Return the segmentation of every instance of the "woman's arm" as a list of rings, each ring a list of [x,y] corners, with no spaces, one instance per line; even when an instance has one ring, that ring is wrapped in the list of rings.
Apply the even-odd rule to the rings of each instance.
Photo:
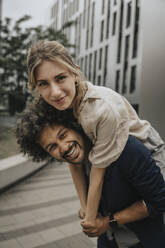
[[[99,168],[92,166],[91,168],[90,177],[90,181],[88,193],[87,204],[87,208],[85,220],[86,221],[94,220],[96,218],[98,211],[99,204],[101,196],[103,183],[104,177],[105,172],[106,168]]]
[[[69,168],[72,176],[73,182],[75,186],[78,196],[80,201],[81,207],[82,208],[84,212],[86,212],[87,198],[87,184],[84,173],[83,166],[82,164],[77,165],[69,164]]]

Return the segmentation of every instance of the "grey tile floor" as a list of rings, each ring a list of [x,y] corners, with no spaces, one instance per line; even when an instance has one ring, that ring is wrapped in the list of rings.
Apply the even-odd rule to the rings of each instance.
[[[60,164],[56,162],[47,166],[36,174],[4,193],[0,195],[0,248],[67,248],[92,248],[96,247],[96,238],[89,238],[82,233],[80,225],[80,221],[77,215],[79,207],[79,203],[68,168],[66,164]],[[127,247],[126,243],[131,243],[135,241],[134,237],[132,233],[128,233],[125,229],[121,228],[117,234],[117,239],[121,248],[125,248]]]
[[[45,248],[59,248],[66,247],[71,248],[83,247],[81,248],[91,247],[91,248],[96,246],[96,239],[90,239],[82,233],[79,223],[80,221],[77,215],[77,212],[79,208],[79,204],[68,168],[65,164],[54,163],[46,167],[33,176],[4,193],[0,195],[0,248]]]

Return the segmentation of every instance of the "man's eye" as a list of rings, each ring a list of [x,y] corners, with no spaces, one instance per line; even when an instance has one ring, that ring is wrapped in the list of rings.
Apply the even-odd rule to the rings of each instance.
[[[61,139],[65,138],[66,136],[66,132],[62,133],[61,133],[59,137]]]
[[[49,152],[51,152],[56,149],[57,145],[56,144],[52,144],[50,148],[49,147]]]

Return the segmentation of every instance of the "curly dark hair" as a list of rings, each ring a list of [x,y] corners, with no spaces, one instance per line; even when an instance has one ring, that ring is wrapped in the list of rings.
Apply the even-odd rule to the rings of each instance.
[[[40,134],[45,126],[50,126],[56,123],[72,129],[78,132],[86,139],[88,139],[80,125],[77,122],[73,115],[72,110],[59,111],[48,104],[41,98],[37,98],[26,108],[17,121],[15,132],[17,141],[20,147],[20,151],[27,155],[31,157],[32,160],[37,162],[51,159],[50,154],[43,149],[39,143]]]

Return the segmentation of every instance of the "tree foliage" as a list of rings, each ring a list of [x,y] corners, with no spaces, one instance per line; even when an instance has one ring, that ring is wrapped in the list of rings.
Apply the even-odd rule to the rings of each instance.
[[[20,111],[21,109],[18,102],[20,102],[23,108],[25,104],[28,95],[27,84],[27,73],[26,60],[27,52],[28,48],[33,41],[41,39],[54,40],[58,41],[67,47],[73,46],[69,44],[65,34],[60,30],[54,30],[53,28],[40,26],[24,28],[22,24],[30,19],[32,17],[26,15],[19,19],[13,24],[11,18],[7,18],[3,21],[4,22],[0,21],[0,97],[2,100],[4,95],[7,95],[9,100],[8,103],[12,102],[12,104],[9,108],[13,107],[13,98],[15,102],[14,106],[19,106],[19,110],[18,109],[10,111],[12,115],[16,110]],[[71,25],[70,23],[67,25]]]

